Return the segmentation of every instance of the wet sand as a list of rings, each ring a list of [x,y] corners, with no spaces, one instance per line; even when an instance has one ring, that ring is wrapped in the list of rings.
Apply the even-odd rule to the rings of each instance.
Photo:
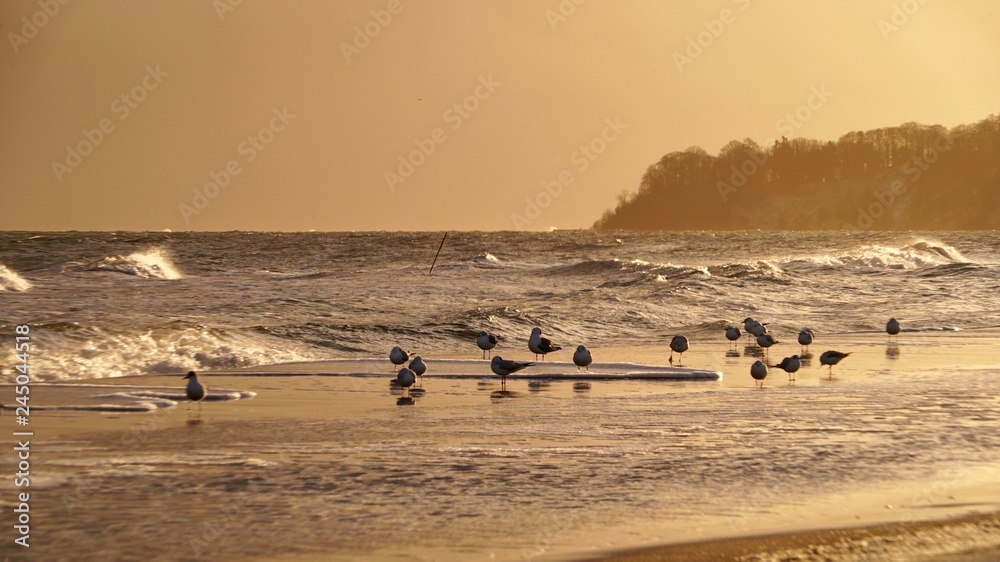
[[[605,399],[609,404],[654,392],[656,410],[629,413],[635,419],[650,418],[650,425],[629,429],[624,439],[641,440],[678,408],[673,399],[710,395],[715,400],[810,398],[803,390],[844,391],[849,402],[898,383],[949,387],[949,377],[967,377],[1000,382],[997,332],[913,334],[890,346],[881,335],[842,337],[835,347],[855,353],[829,374],[815,364],[799,372],[795,384],[773,371],[759,392],[746,370],[752,358],[727,356],[725,343],[695,346],[684,357],[684,365],[723,371],[722,381],[600,383],[582,390],[567,381],[538,390],[525,381],[510,381],[518,398],[498,401],[489,397],[498,385],[492,374],[480,380],[424,380],[428,392],[411,407],[396,406],[400,394],[387,388],[391,369],[376,377],[260,376],[244,372],[208,373],[202,378],[210,388],[252,391],[256,397],[191,406],[185,403],[148,412],[37,410],[32,413],[32,548],[25,552],[5,541],[0,554],[14,560],[73,560],[81,553],[110,560],[411,560],[528,559],[551,560],[901,560],[974,561],[995,559],[999,547],[1000,469],[995,449],[984,449],[981,460],[901,480],[870,478],[850,489],[805,488],[803,495],[750,498],[728,512],[714,507],[699,515],[696,504],[673,516],[653,506],[632,512],[630,504],[602,496],[601,482],[567,482],[557,474],[545,487],[567,486],[565,516],[557,521],[528,502],[522,492],[541,471],[558,470],[560,455],[587,455],[608,446],[606,437],[584,433],[560,434],[557,453],[547,453],[555,426],[574,423],[560,418],[562,408]],[[93,386],[183,389],[179,376],[142,376],[33,388],[32,405],[94,404],[108,402]],[[471,515],[448,520],[453,529],[434,525],[435,515],[459,499],[447,497],[448,479],[469,479],[463,493],[482,493],[483,512],[495,512],[504,526]],[[434,439],[444,439],[427,454],[437,457],[442,445],[457,451],[438,475],[420,474],[435,467],[415,456],[412,469],[400,474],[383,470],[402,452]],[[995,392],[978,398],[975,415],[956,422],[974,432],[999,430]],[[669,350],[605,349],[594,362],[632,360],[665,365]],[[464,451],[472,447],[500,466],[472,468]],[[926,410],[928,416],[943,417],[956,407],[935,398]],[[3,510],[12,509],[10,479],[3,479]],[[514,449],[537,452],[541,459],[503,456]],[[890,412],[873,412],[871,424],[884,423]],[[512,478],[501,489],[490,474]],[[514,419],[516,435],[499,431]],[[359,488],[344,495],[345,478]],[[728,495],[738,504],[739,481]],[[772,364],[784,354],[772,347]],[[814,353],[834,346],[824,341]],[[13,428],[9,411],[2,422]],[[780,351],[798,352],[797,344]]]
[[[773,562],[787,561],[818,562],[832,560],[848,562],[874,560],[915,560],[943,562],[992,562],[1000,559],[1000,511],[959,517],[943,520],[896,523],[851,528],[778,534],[700,542],[642,549],[594,558],[608,562]]]

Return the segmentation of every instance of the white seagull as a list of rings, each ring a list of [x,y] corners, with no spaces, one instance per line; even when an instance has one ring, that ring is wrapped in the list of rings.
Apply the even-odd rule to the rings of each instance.
[[[672,356],[673,352],[678,352],[680,356],[679,363],[682,357],[683,352],[687,351],[689,347],[688,339],[684,336],[680,335],[675,335],[670,342],[671,353],[669,361],[672,365]]]
[[[886,331],[889,336],[896,336],[900,333],[901,329],[899,322],[894,318],[890,318],[886,325]]]
[[[505,389],[506,379],[508,375],[533,365],[533,362],[519,362],[504,360],[499,356],[494,356],[491,361],[491,370],[496,374],[501,376],[502,389]]]
[[[409,360],[409,352],[404,350],[397,346],[392,348],[389,355],[390,360],[393,365],[401,365],[405,363]]]
[[[540,353],[544,361],[544,354],[560,350],[561,347],[553,345],[549,339],[541,337],[541,329],[535,326],[532,330],[528,343],[529,350],[535,354],[537,360]]]
[[[589,366],[592,362],[592,356],[590,351],[583,345],[579,345],[576,350],[573,356],[573,360],[579,371],[581,367],[586,367],[589,373]]]
[[[808,351],[808,346],[813,342],[814,338],[814,334],[812,330],[808,328],[801,330],[798,336],[798,343],[802,346],[804,346],[806,351]]]
[[[799,355],[793,355],[793,356],[784,358],[776,367],[780,368],[789,374],[789,381],[795,381],[794,373],[798,371],[800,367]]]
[[[767,366],[762,361],[758,360],[751,366],[750,373],[757,383],[758,388],[763,388],[763,381],[766,377],[768,373]]]
[[[477,345],[483,352],[483,359],[487,359],[487,352],[493,349],[497,344],[500,339],[496,336],[483,331],[478,334],[476,341]]]
[[[834,350],[830,350],[821,354],[820,359],[821,365],[828,365],[830,368],[830,376],[832,379],[832,366],[838,364],[841,360],[850,355],[850,353],[844,353]]]

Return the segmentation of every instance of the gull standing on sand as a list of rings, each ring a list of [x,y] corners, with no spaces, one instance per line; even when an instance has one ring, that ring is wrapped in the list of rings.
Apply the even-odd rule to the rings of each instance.
[[[397,346],[392,348],[389,355],[390,360],[392,364],[397,366],[406,363],[409,359],[409,352],[404,350]]]
[[[766,353],[769,347],[780,342],[771,335],[766,333],[761,333],[756,339],[758,346],[764,348]]]
[[[798,343],[805,348],[805,351],[808,351],[808,346],[813,342],[814,338],[814,334],[812,330],[808,328],[801,330],[798,336]]]
[[[763,389],[763,381],[766,377],[768,373],[767,366],[762,361],[758,360],[751,366],[750,372],[751,376],[757,381],[758,388]]]
[[[496,374],[501,376],[501,388],[505,390],[506,378],[508,375],[533,365],[533,362],[519,362],[504,360],[499,356],[494,356],[491,361],[491,370]]]
[[[529,350],[535,354],[537,360],[540,353],[543,361],[545,354],[560,350],[561,347],[553,345],[549,339],[541,337],[542,330],[535,326],[532,330],[528,343]]]
[[[896,336],[900,333],[901,329],[899,322],[894,318],[890,318],[886,325],[886,331],[889,336]]]
[[[191,371],[183,378],[188,381],[186,388],[186,394],[189,399],[196,402],[202,400],[206,394],[206,389],[204,385],[199,382],[197,374],[193,371]]]
[[[673,364],[672,357],[673,352],[677,352],[679,355],[679,365],[682,358],[683,352],[687,351],[689,347],[688,339],[684,336],[680,335],[675,335],[672,339],[669,345],[671,349],[671,354],[668,363]]]
[[[743,321],[744,325],[744,330],[748,333],[756,337],[768,333],[765,325],[757,321],[750,317],[748,317]]]
[[[190,401],[198,402],[199,410],[200,408],[200,401],[205,398],[207,391],[206,387],[199,381],[195,371],[191,371],[183,378],[188,381],[186,388],[186,394]]]
[[[784,358],[776,367],[780,368],[786,372],[789,377],[788,381],[795,381],[794,373],[798,371],[800,367],[799,355],[792,355],[794,356]]]
[[[408,368],[404,367],[398,371],[396,379],[397,384],[403,388],[403,396],[408,398],[410,387],[415,383],[416,377],[414,372]]]
[[[583,345],[579,345],[576,350],[573,356],[573,360],[579,371],[581,367],[586,367],[589,373],[589,365],[592,361],[592,356],[590,351]]]
[[[483,352],[483,359],[487,359],[487,352],[493,349],[497,344],[500,339],[496,336],[483,331],[478,334],[476,341],[477,345]]]
[[[420,356],[415,356],[410,363],[408,367],[414,374],[422,380],[422,376],[427,371],[427,367]]]
[[[844,353],[834,350],[829,350],[820,355],[820,361],[821,365],[828,365],[830,368],[830,376],[832,379],[832,367],[840,362],[841,360],[850,355],[850,353]]]
[[[727,339],[731,342],[731,346],[736,344],[734,343],[739,340],[742,334],[739,328],[735,326],[727,326],[725,333]]]

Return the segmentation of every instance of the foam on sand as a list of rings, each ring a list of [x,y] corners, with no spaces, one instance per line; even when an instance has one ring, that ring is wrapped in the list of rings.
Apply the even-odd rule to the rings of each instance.
[[[648,365],[626,362],[590,364],[590,372],[579,372],[575,364],[571,362],[547,361],[538,361],[528,368],[508,376],[507,379],[589,380],[720,380],[723,376],[721,372],[713,370],[668,366]],[[255,368],[247,371],[240,371],[239,375],[315,375],[338,376],[387,376],[389,362],[382,358],[360,358],[356,359],[338,359],[325,361],[281,364]],[[481,360],[451,359],[428,359],[428,371],[425,378],[495,378],[489,363]]]
[[[33,393],[44,396],[44,403],[30,406],[33,410],[64,411],[133,412],[147,412],[163,408],[169,408],[188,401],[183,388],[91,384],[34,383],[32,387]],[[203,400],[227,402],[255,397],[256,393],[251,391],[220,389],[211,388]],[[17,404],[3,406],[7,410],[13,410]]]

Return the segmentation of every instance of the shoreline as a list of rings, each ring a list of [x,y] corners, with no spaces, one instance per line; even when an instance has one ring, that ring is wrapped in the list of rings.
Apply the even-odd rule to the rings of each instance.
[[[107,529],[124,541],[149,540],[167,550],[145,549],[146,555],[203,556],[219,560],[327,560],[380,559],[592,561],[701,560],[904,560],[970,562],[1000,559],[1000,499],[996,486],[995,425],[996,333],[910,337],[899,355],[887,355],[888,344],[851,338],[852,361],[839,365],[832,378],[817,364],[801,372],[795,385],[777,376],[760,392],[743,369],[749,357],[730,358],[724,343],[696,350],[684,364],[726,372],[720,381],[607,381],[578,389],[570,380],[532,387],[529,380],[513,381],[513,397],[497,400],[491,396],[499,382],[483,368],[482,380],[446,376],[451,360],[437,359],[443,377],[428,376],[414,406],[400,407],[388,368],[371,376],[329,376],[319,372],[284,377],[283,370],[305,370],[303,365],[277,367],[271,377],[244,371],[206,373],[209,392],[247,394],[248,399],[217,400],[193,406],[183,400],[179,375],[146,375],[84,380],[32,387],[37,406],[92,406],[117,401],[125,394],[181,400],[147,412],[41,408],[32,419],[39,454],[32,456],[32,518],[47,531],[36,552],[57,559],[70,555],[68,543],[114,560],[122,553],[94,529]],[[963,460],[932,454],[922,461],[905,446],[892,451],[895,430],[934,420],[942,439],[953,429],[981,437],[967,445],[984,451]],[[601,360],[637,359],[662,366],[668,359],[664,349],[608,348]],[[897,469],[854,457],[879,451],[889,448],[885,462],[902,461]],[[838,456],[866,470],[856,476],[830,459]],[[904,434],[923,450],[937,446],[912,431]],[[943,373],[973,373],[981,376],[941,379]],[[197,543],[168,541],[178,535],[197,538]],[[958,386],[937,392],[942,379]],[[299,540],[287,544],[292,523]],[[163,513],[182,515],[164,525]],[[955,350],[961,350],[962,364],[954,365]],[[731,475],[700,481],[718,471]],[[412,543],[393,540],[413,533]],[[734,464],[752,472],[732,473]],[[619,482],[608,489],[596,483]]]
[[[873,555],[880,559],[955,562],[986,562],[1000,559],[1000,510],[934,520],[885,523],[870,525],[725,538],[622,550],[578,559],[582,561],[625,562],[712,561],[766,562],[784,560],[870,560]]]

